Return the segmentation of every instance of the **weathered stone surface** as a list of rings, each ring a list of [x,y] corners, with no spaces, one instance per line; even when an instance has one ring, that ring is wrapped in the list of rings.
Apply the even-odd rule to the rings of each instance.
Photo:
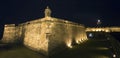
[[[37,51],[42,51],[42,53],[47,55],[48,54],[47,50],[48,52],[48,39],[46,39],[46,27],[47,27],[45,23],[45,22],[41,23],[37,23],[25,25],[25,31],[26,29],[25,33],[24,44],[27,46],[31,47],[31,49],[33,49]],[[41,28],[42,27],[44,28]]]
[[[4,30],[2,42],[7,43],[12,43],[16,40],[15,36],[16,38],[15,33],[15,24],[7,24],[4,26]]]

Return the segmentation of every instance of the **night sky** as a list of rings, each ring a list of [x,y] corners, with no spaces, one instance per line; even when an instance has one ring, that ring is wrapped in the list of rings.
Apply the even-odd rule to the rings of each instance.
[[[46,6],[49,6],[51,8],[52,12],[52,16],[54,17],[63,19],[75,22],[82,24],[84,24],[86,26],[96,26],[97,19],[101,19],[102,23],[102,26],[120,26],[120,0],[0,0],[0,24],[5,25],[3,24],[13,23],[17,24],[32,20],[36,20],[35,19],[44,17],[44,8],[45,10]]]

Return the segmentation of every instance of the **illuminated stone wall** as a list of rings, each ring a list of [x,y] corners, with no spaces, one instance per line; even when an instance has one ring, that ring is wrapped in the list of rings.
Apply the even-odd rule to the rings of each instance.
[[[109,27],[104,27],[106,28],[86,28],[86,32],[110,32],[110,31]]]
[[[110,31],[113,32],[120,32],[120,27],[110,27]]]
[[[48,54],[48,39],[46,39],[46,30],[47,26],[46,26],[45,22],[41,22],[43,23],[32,23],[25,25],[25,33],[24,44],[31,49],[36,51],[40,51],[42,53],[46,55]]]
[[[119,31],[120,33],[120,28],[108,28],[110,27],[102,28],[85,28],[84,25],[79,24],[72,22],[61,19],[56,18],[52,17],[51,16],[51,11],[48,6],[45,10],[45,17],[40,19],[35,20],[26,22],[18,25],[16,27],[15,24],[9,24],[5,25],[3,37],[2,42],[6,43],[23,42],[24,45],[29,48],[33,50],[41,53],[45,55],[51,55],[58,52],[59,51],[66,47],[67,48],[73,48],[74,44],[79,44],[83,43],[88,40],[87,37],[86,32],[92,31],[95,32],[101,32],[99,31],[110,32]]]
[[[22,26],[15,26],[15,24],[7,24],[5,25],[4,26],[4,31],[2,41],[4,43],[16,43],[20,42],[21,39],[24,39],[20,37],[23,37],[21,36],[22,34],[22,29],[23,31]]]
[[[18,43],[23,43],[23,40],[25,36],[24,32],[25,33],[24,25],[21,24],[21,25],[16,26],[15,32],[17,33],[15,33],[16,37]]]
[[[23,42],[24,45],[29,48],[33,50],[44,54],[45,55],[51,55],[55,53],[56,53],[63,48],[67,47],[68,48],[74,48],[74,43],[76,44],[80,44],[88,40],[87,37],[86,32],[92,31],[95,32],[101,32],[99,31],[109,32],[120,31],[120,28],[108,28],[110,27],[102,28],[85,28],[84,25],[79,24],[72,22],[61,19],[56,18],[52,17],[51,16],[51,11],[49,7],[48,6],[45,10],[45,17],[40,19],[35,20],[26,22],[18,25],[16,27],[15,24],[7,24],[5,25],[3,37],[2,42],[6,43]]]
[[[2,42],[7,43],[12,43],[16,40],[15,37],[16,37],[15,34],[15,24],[6,24],[4,27],[4,31],[3,35]]]
[[[65,23],[61,22],[51,22],[52,24],[51,25],[52,33],[50,33],[49,42],[49,54],[53,54],[57,52],[56,49],[60,49],[56,47],[61,47],[59,46],[63,47],[60,45],[64,45],[68,47],[68,48],[72,48],[73,47],[72,43],[73,45],[73,41],[76,41],[77,45],[78,44],[85,42],[87,39],[86,32],[85,31],[85,27],[81,25],[76,25],[72,23],[67,23],[63,22]]]
[[[65,46],[69,48],[72,48],[73,39],[75,41],[77,41],[75,42],[79,44],[87,40],[86,32],[85,31],[85,27],[83,25],[79,25],[72,22],[67,21],[55,18],[50,17],[46,17],[41,19],[40,19],[27,22],[24,24],[25,32],[24,42],[25,46],[29,47],[31,49],[39,52],[45,54],[43,55],[48,55],[53,54],[57,52],[56,49],[61,46],[63,48],[62,46]]]
[[[120,27],[104,27],[96,28],[92,28],[88,27],[87,29],[86,27],[86,32],[120,32]]]
[[[41,19],[25,22],[27,23],[18,24],[20,25],[15,26],[15,24],[5,25],[3,38],[2,41],[7,43],[22,42],[23,42],[24,45],[31,49],[35,51],[37,51],[44,54],[44,55],[48,55],[53,54],[57,52],[56,49],[59,47],[63,48],[63,45],[65,48],[65,46],[69,48],[72,48],[73,46],[73,41],[75,41],[75,43],[79,44],[87,40],[86,32],[85,31],[85,27],[82,25],[77,24],[72,22],[63,20],[61,19],[50,17],[46,17]]]

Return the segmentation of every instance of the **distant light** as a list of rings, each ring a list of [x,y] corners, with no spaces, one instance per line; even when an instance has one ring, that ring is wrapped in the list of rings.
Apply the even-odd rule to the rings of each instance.
[[[97,22],[98,26],[99,25],[102,23],[100,19],[98,19]]]
[[[77,39],[76,42],[77,43],[79,44],[79,41]]]
[[[101,22],[99,19],[98,22]]]
[[[109,30],[105,30],[105,32],[111,32]]]
[[[67,39],[66,42],[67,47],[72,48],[72,40],[71,39]]]
[[[113,58],[116,58],[116,56],[117,55],[113,54]]]
[[[70,48],[72,48],[72,46],[70,42],[67,46]]]
[[[91,33],[90,32],[89,37],[93,37],[93,34]]]
[[[76,40],[76,43],[79,44],[81,43],[81,40]]]

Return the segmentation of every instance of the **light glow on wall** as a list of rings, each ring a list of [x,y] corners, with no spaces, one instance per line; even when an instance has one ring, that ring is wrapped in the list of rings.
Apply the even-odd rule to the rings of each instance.
[[[43,22],[44,23],[41,23],[37,24],[39,23],[35,24],[30,24],[25,26],[26,28],[25,34],[24,43],[25,45],[31,47],[31,49],[38,51],[40,51],[45,54],[47,54],[48,48],[48,39],[46,39],[47,37],[46,36],[46,32],[49,32],[45,30],[47,30],[47,24]],[[43,27],[45,28],[40,28]]]
[[[7,43],[14,43],[14,41],[16,40],[15,36],[16,38],[15,29],[16,31],[15,24],[8,24],[10,25],[6,24],[5,26],[3,35],[2,42]]]
[[[67,46],[70,48],[72,48],[72,40],[70,39],[69,38],[66,42]]]
[[[81,36],[77,36],[75,40],[77,44],[80,44],[82,41],[83,40],[79,37]]]
[[[75,37],[77,38],[75,40],[77,44],[83,43],[84,42],[88,40],[86,35],[83,33],[85,32],[82,33]]]

